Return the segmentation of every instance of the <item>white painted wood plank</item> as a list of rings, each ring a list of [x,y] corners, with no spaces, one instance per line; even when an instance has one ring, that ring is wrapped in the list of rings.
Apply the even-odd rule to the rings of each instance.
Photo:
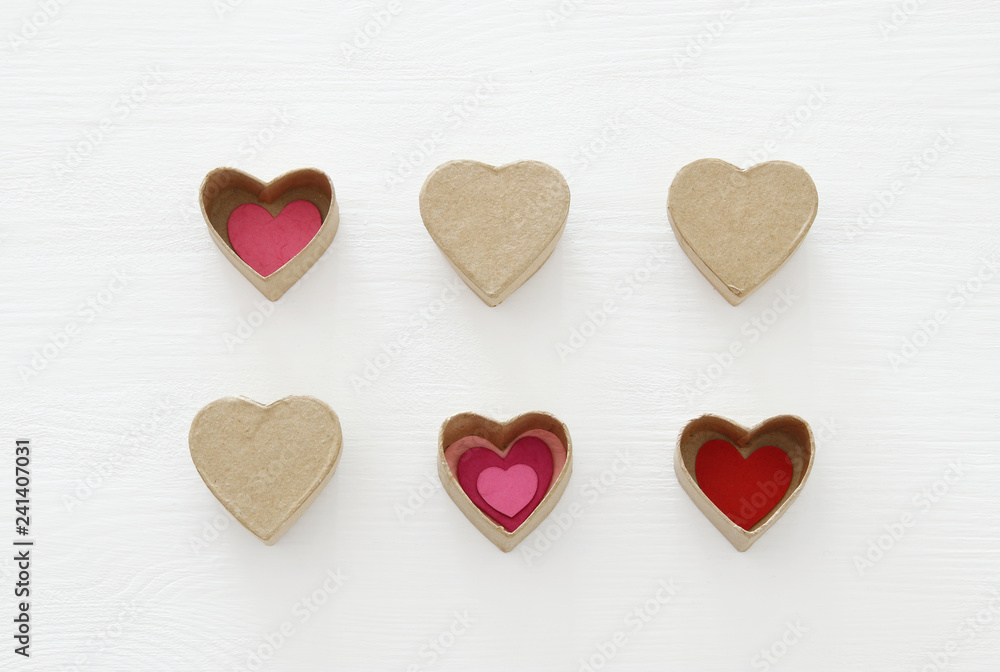
[[[26,435],[35,441],[37,548],[34,657],[25,665],[4,648],[2,670],[237,670],[288,620],[295,629],[261,670],[577,670],[621,630],[627,639],[605,667],[622,670],[923,670],[953,641],[950,669],[993,670],[1000,655],[996,611],[981,625],[1000,582],[996,438],[1000,280],[957,293],[998,257],[1000,10],[995,2],[561,2],[399,2],[400,13],[349,58],[343,48],[390,3],[244,0],[220,17],[210,0],[139,6],[107,0],[64,4],[26,42],[10,42],[52,2],[8,1],[0,32],[0,219],[4,441]],[[548,263],[501,307],[487,310],[466,288],[431,322],[419,317],[456,278],[420,224],[416,193],[431,168],[453,157],[502,163],[527,157],[552,163],[569,177],[574,197],[566,234]],[[345,432],[344,457],[331,485],[280,544],[268,549],[219,511],[186,454],[187,426],[202,404],[230,393],[268,401],[290,394],[313,394],[337,409]],[[466,409],[506,416],[537,407],[567,422],[576,448],[575,474],[556,516],[577,502],[585,512],[536,560],[495,551],[437,488],[404,522],[396,514],[434,474],[437,427],[446,416]],[[778,157],[806,166],[820,189],[820,217],[789,265],[738,309],[720,298],[679,250],[666,222],[666,190],[677,168],[710,155],[742,164]],[[225,338],[262,303],[256,292],[215,250],[197,210],[196,191],[205,172],[224,163],[267,178],[301,165],[322,167],[335,180],[343,222],[331,249],[245,342],[228,349]],[[778,525],[747,554],[737,554],[686,498],[672,473],[672,445],[684,422],[705,411],[752,423],[774,413],[800,413],[821,432],[817,464],[803,494]],[[577,352],[562,360],[555,349],[607,299],[617,308]],[[917,522],[862,574],[855,561],[907,512]],[[73,321],[81,331],[27,382],[18,373]],[[942,310],[946,321],[896,372],[888,358]],[[301,601],[323,586],[328,569],[343,571],[345,584],[303,624]],[[408,334],[411,340],[368,388],[351,385],[375,356]],[[632,613],[657,595],[660,581],[673,582],[677,594],[638,630]],[[453,626],[456,610],[475,622],[433,661],[427,644]],[[764,333],[754,327],[780,290],[795,294],[794,306]],[[747,351],[700,391],[698,381],[735,340]],[[790,622],[806,629],[780,660],[766,665],[758,652],[778,645]],[[602,494],[589,483],[607,473],[620,451],[632,463]],[[924,496],[955,462],[964,472],[935,503]],[[117,272],[128,279],[93,319],[83,306],[103,299]],[[871,221],[856,222],[898,181],[901,193]],[[656,253],[665,259],[629,293],[624,283]],[[10,502],[11,470],[0,467],[1,502]],[[899,28],[884,38],[878,26],[895,18]],[[545,546],[538,532],[524,546]]]

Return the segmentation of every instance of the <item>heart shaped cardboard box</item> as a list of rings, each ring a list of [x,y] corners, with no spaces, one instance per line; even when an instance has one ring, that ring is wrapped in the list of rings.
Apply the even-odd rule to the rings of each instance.
[[[733,305],[739,304],[778,270],[798,247],[814,221],[818,208],[818,194],[814,183],[806,171],[795,164],[783,161],[769,161],[744,170],[719,159],[702,159],[686,165],[678,172],[670,186],[667,205],[669,221],[682,248],[695,265],[724,297]]]
[[[805,421],[795,416],[787,415],[773,417],[750,429],[718,416],[706,415],[689,422],[679,436],[674,461],[675,471],[680,484],[701,511],[738,551],[745,551],[772,526],[798,496],[811,471],[815,450],[812,432]],[[705,444],[716,439],[721,439],[733,445],[745,461],[758,449],[765,446],[775,446],[784,452],[791,461],[791,475],[785,493],[774,507],[749,529],[745,529],[734,522],[708,498],[695,477],[697,456]]]
[[[290,396],[266,406],[243,397],[227,397],[211,402],[200,411],[192,422],[189,435],[191,457],[204,482],[224,507],[245,527],[268,545],[274,544],[299,518],[328,483],[334,473],[341,454],[342,434],[338,416],[321,400],[303,396]]]
[[[550,256],[562,234],[569,213],[570,193],[568,185],[560,172],[551,166],[537,161],[522,161],[497,167],[470,160],[461,160],[443,163],[428,176],[420,192],[420,213],[428,232],[463,280],[487,305],[496,306],[532,276]]]
[[[252,176],[233,168],[217,168],[207,175],[200,188],[200,205],[212,238],[229,261],[269,300],[276,301],[309,270],[330,245],[339,226],[339,211],[332,182],[323,172],[312,168],[291,171],[266,184]],[[230,215],[241,205],[253,203],[262,207],[273,217],[278,217],[287,204],[297,200],[305,200],[316,206],[322,219],[318,232],[298,253],[277,270],[264,277],[242,259],[233,248],[228,229]]]
[[[445,490],[465,516],[492,542],[504,552],[509,552],[515,547],[543,521],[556,505],[566,489],[572,470],[572,447],[568,430],[565,425],[551,415],[540,412],[528,412],[503,423],[472,413],[462,413],[448,418],[443,424],[439,433],[438,472]],[[468,437],[480,437],[497,449],[498,455],[507,456],[515,439],[532,430],[539,430],[543,433],[551,433],[565,450],[565,458],[560,465],[557,461],[551,484],[540,501],[521,524],[511,532],[502,525],[482,511],[470,498],[462,488],[446,456],[446,450],[453,444]]]

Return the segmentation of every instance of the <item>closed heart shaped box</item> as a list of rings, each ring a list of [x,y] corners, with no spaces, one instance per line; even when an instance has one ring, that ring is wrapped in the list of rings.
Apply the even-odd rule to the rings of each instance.
[[[336,413],[321,400],[305,396],[290,396],[267,405],[242,397],[227,397],[211,402],[198,413],[192,422],[189,434],[189,444],[192,461],[206,485],[224,507],[245,527],[267,545],[272,545],[295,523],[325,487],[335,472],[342,451],[342,430]]]
[[[767,161],[744,170],[719,159],[701,159],[685,166],[677,173],[669,189],[667,207],[669,221],[682,248],[698,269],[731,304],[738,305],[779,270],[796,250],[808,232],[818,212],[818,194],[812,179],[802,167],[786,161]]]
[[[427,230],[449,262],[471,289],[489,306],[497,306],[539,270],[552,253],[563,232],[569,212],[570,190],[561,173],[550,165],[537,161],[521,161],[497,167],[472,160],[458,160],[442,164],[427,177],[419,196],[420,214]]]

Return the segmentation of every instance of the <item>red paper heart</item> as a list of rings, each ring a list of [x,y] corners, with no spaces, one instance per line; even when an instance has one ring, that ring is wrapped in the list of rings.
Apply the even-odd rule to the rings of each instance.
[[[322,226],[322,217],[316,205],[307,200],[296,200],[287,204],[275,218],[263,207],[254,203],[246,203],[235,208],[230,215],[227,224],[229,238],[233,249],[237,255],[260,275],[266,277],[278,270],[306,247]]]
[[[784,496],[789,486],[793,471],[791,460],[787,453],[775,446],[764,446],[756,449],[745,460],[735,446],[723,439],[715,439],[704,444],[697,453],[695,467],[697,484],[712,503],[737,525],[748,530],[772,510]]]
[[[461,488],[473,503],[490,518],[502,526],[509,532],[516,530],[538,506],[551,486],[555,469],[553,453],[548,444],[539,437],[527,435],[517,438],[503,457],[490,447],[478,446],[466,449],[458,459],[456,477]],[[497,468],[506,471],[517,465],[524,465],[534,471],[537,485],[530,499],[512,515],[507,515],[490,504],[480,490],[480,475],[488,469]],[[499,501],[489,498],[505,509],[511,497],[501,497]]]

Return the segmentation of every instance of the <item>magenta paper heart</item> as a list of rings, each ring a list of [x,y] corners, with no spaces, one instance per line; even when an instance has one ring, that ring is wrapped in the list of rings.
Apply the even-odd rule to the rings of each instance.
[[[254,203],[246,203],[235,208],[230,215],[227,224],[229,238],[233,249],[242,260],[261,276],[266,277],[278,270],[305,248],[316,235],[322,224],[322,217],[316,205],[307,200],[296,200],[287,204],[275,218],[263,207]]]
[[[479,437],[466,437],[454,443],[447,449],[446,454],[461,454],[452,462],[453,470],[460,487],[478,509],[509,532],[516,530],[538,506],[550,488],[557,470],[561,471],[565,462],[565,449],[553,435],[547,432],[532,430],[515,439],[504,454],[489,442]]]
[[[538,476],[534,469],[524,464],[516,464],[505,470],[500,467],[490,467],[480,472],[477,482],[477,490],[486,502],[495,509],[506,516],[513,517],[525,507],[531,501],[538,489]]]

